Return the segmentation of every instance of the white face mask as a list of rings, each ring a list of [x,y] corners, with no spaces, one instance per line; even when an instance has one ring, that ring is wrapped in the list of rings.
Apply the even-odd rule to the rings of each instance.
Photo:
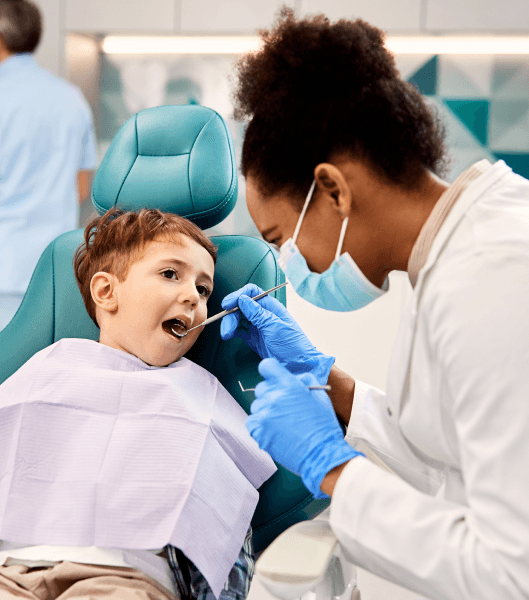
[[[381,289],[377,287],[368,280],[348,253],[340,254],[348,222],[348,217],[344,218],[337,248],[335,259],[328,269],[320,274],[311,272],[308,267],[296,244],[302,222],[316,185],[315,180],[310,189],[296,227],[293,237],[288,239],[280,248],[279,264],[293,287],[300,296],[314,305],[324,309],[335,311],[352,311],[362,307],[383,295],[388,290],[389,284],[387,277]]]

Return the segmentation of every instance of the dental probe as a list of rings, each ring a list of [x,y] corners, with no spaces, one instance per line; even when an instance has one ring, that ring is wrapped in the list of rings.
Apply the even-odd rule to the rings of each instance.
[[[308,387],[309,390],[322,390],[329,391],[333,388],[329,385],[313,385]],[[243,388],[242,384],[240,381],[238,382],[243,392],[253,391],[257,388]]]
[[[234,308],[229,310],[225,310],[207,319],[203,322],[201,324],[197,325],[186,331],[186,335],[194,329],[207,325],[220,319],[227,315],[235,312],[241,309],[237,306]],[[288,281],[287,281],[260,294],[250,299],[257,300],[287,285]]]

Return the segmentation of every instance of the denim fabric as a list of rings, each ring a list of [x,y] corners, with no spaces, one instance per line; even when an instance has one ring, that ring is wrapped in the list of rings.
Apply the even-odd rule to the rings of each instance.
[[[178,549],[168,544],[166,548],[169,564],[176,579],[177,587],[183,600],[216,600],[211,589],[206,580],[193,563]],[[251,526],[248,531],[241,551],[229,574],[228,578],[218,600],[246,600],[254,572],[255,559],[253,548],[252,531]]]

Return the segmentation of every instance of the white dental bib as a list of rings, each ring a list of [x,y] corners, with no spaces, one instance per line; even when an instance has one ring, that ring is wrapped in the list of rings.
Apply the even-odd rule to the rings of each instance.
[[[270,456],[261,450],[245,428],[246,414],[212,374],[185,358],[163,368],[150,367],[134,356],[90,340],[64,338],[33,356],[28,362],[0,386],[0,539],[30,545],[96,546],[135,549],[161,548],[168,543],[178,547],[194,562],[218,597],[242,546],[259,497],[257,488],[277,470]]]

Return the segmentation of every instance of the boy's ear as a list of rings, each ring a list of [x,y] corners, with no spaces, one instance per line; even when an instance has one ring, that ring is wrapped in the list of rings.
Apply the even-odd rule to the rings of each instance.
[[[114,275],[104,272],[98,272],[91,278],[90,289],[92,298],[97,307],[108,312],[113,312],[117,310],[118,304],[115,289],[115,285],[116,279]]]

